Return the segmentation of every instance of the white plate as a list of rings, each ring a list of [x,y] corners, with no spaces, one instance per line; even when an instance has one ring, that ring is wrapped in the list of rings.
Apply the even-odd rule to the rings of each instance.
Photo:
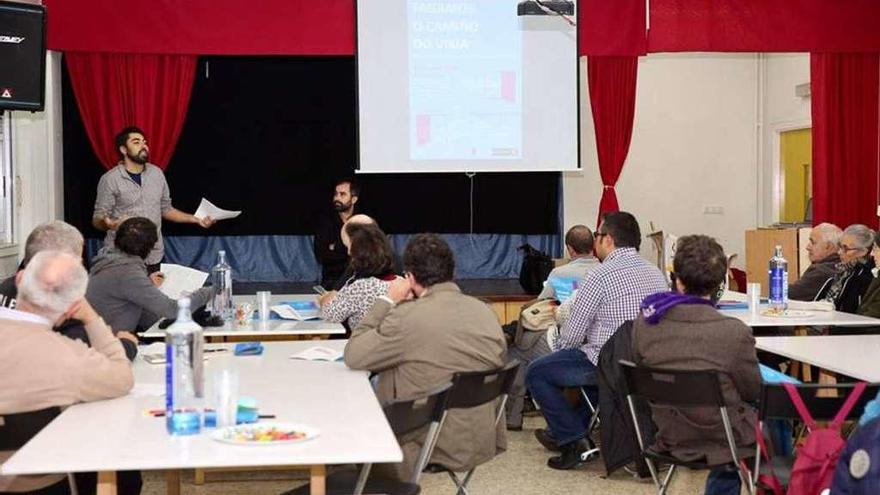
[[[782,313],[778,314],[770,313],[766,310],[761,312],[761,316],[773,318],[809,318],[814,316],[814,312],[799,310],[786,310]]]
[[[211,433],[211,438],[217,441],[237,445],[257,446],[276,445],[286,444],[306,441],[317,437],[321,432],[316,428],[300,424],[267,422],[263,423],[246,424],[220,428]],[[271,441],[261,441],[244,439],[239,436],[243,434],[248,436],[259,431],[265,431],[271,429],[280,430],[286,432],[293,431],[305,434],[301,438]]]

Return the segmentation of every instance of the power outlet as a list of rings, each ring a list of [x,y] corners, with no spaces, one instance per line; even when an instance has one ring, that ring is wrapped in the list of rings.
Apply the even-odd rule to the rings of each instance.
[[[723,206],[717,205],[706,205],[703,209],[703,214],[718,215],[724,215],[724,210]]]

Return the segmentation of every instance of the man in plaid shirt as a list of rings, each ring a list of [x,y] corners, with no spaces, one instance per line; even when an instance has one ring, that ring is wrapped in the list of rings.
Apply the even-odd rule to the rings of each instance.
[[[613,212],[605,215],[595,235],[596,254],[603,263],[584,278],[573,302],[570,318],[563,327],[555,346],[556,351],[533,362],[528,368],[526,381],[533,397],[542,410],[550,431],[537,430],[536,434],[545,446],[553,439],[561,454],[548,460],[548,466],[555,469],[570,469],[598,455],[598,451],[587,436],[585,411],[571,408],[563,393],[564,388],[587,386],[596,387],[596,365],[601,348],[623,322],[635,319],[641,302],[647,295],[668,290],[668,284],[662,273],[638,254],[641,238],[640,228],[634,216],[626,212]]]

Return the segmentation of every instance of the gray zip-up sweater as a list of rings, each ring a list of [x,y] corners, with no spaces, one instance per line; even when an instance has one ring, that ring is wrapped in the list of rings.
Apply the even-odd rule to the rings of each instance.
[[[135,332],[139,325],[144,330],[161,318],[175,318],[177,314],[177,301],[167,296],[156,287],[148,276],[144,260],[136,256],[126,254],[114,249],[104,249],[93,261],[86,298],[96,311],[114,331],[124,330]],[[213,295],[213,288],[205,287],[194,292],[191,296],[191,308],[196,309],[206,304]]]

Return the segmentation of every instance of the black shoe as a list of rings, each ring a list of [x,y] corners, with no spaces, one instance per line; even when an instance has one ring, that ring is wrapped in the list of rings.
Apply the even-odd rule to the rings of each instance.
[[[517,432],[523,430],[523,426],[522,423],[518,424],[519,425],[513,424],[509,424],[509,422],[506,426],[507,431],[513,431]]]
[[[599,454],[599,449],[588,439],[584,438],[564,445],[560,447],[561,455],[552,457],[548,460],[547,464],[550,468],[560,470],[568,470],[576,467],[581,464],[597,458]]]
[[[535,437],[539,442],[543,446],[548,450],[559,453],[560,449],[556,441],[551,432],[547,429],[537,429],[534,433]]]

